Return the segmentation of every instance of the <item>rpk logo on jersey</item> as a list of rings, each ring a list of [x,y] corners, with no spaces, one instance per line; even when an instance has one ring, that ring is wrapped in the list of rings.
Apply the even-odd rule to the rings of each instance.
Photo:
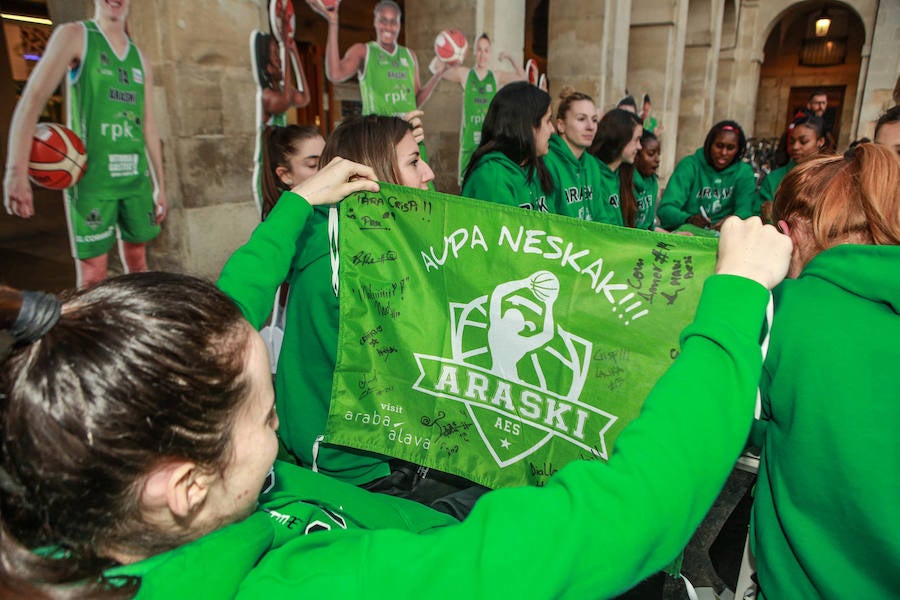
[[[446,358],[415,354],[421,375],[412,387],[420,392],[461,402],[465,407],[488,450],[500,468],[504,468],[531,455],[555,437],[603,459],[608,457],[604,434],[618,417],[579,400],[588,370],[592,349],[590,341],[565,330],[554,318],[554,305],[559,297],[559,279],[548,271],[538,271],[525,278],[500,284],[488,295],[481,296],[466,304],[450,303],[452,357]],[[525,442],[525,427],[545,433],[535,442]],[[559,373],[559,366],[568,376],[550,386],[548,373]]]
[[[135,139],[133,125],[129,121],[125,120],[117,123],[101,123],[100,132],[102,136],[115,142],[121,139]]]

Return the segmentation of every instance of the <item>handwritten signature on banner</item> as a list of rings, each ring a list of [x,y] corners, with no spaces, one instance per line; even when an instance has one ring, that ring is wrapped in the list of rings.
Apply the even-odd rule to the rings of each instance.
[[[543,485],[551,474],[573,459],[606,459],[620,429],[637,415],[648,390],[678,353],[678,333],[692,319],[703,279],[713,271],[716,242],[595,224],[462,198],[383,185],[379,194],[363,193],[346,200],[340,210],[341,309],[339,349],[326,440],[400,458],[453,473],[492,487],[524,484]]]

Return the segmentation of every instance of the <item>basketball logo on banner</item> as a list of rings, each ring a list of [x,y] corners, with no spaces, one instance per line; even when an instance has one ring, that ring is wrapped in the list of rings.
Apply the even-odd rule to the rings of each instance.
[[[468,304],[450,303],[450,319],[452,356],[448,359],[415,353],[420,372],[413,389],[427,394],[460,402],[465,406],[479,435],[499,467],[504,468],[533,454],[553,438],[557,437],[601,458],[608,458],[604,433],[619,417],[578,400],[588,371],[592,348],[589,341],[568,331],[554,321],[553,306],[559,294],[559,280],[549,271],[539,271],[526,278],[500,284],[489,294],[475,299]],[[546,434],[532,444],[524,445],[517,440],[526,426]],[[569,376],[549,381],[548,374],[561,371]],[[427,374],[436,370],[440,375],[433,381]],[[425,369],[426,363],[435,363],[438,369]]]

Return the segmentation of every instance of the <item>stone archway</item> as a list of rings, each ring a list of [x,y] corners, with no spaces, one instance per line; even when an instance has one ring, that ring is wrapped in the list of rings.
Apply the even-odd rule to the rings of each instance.
[[[855,136],[854,117],[859,102],[858,93],[861,74],[868,58],[865,54],[867,36],[865,25],[855,8],[840,2],[806,2],[790,6],[775,17],[767,28],[763,46],[754,123],[754,135],[761,138],[778,138],[796,110],[804,105],[809,93],[815,89],[823,89],[829,95],[829,110],[825,119],[834,129],[838,149],[845,149]],[[832,23],[826,36],[816,37],[814,21],[825,10]]]

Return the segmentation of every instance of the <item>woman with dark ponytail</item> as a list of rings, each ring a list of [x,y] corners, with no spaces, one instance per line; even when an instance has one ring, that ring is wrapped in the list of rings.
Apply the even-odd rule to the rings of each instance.
[[[633,184],[633,172],[630,168],[641,148],[640,141],[642,126],[637,116],[626,110],[616,108],[605,114],[599,123],[590,153],[600,161],[601,184],[595,193],[592,213],[593,219],[615,225],[635,225],[636,205]]]
[[[373,492],[276,459],[278,419],[268,362],[262,340],[229,297],[207,282],[184,275],[144,272],[109,279],[63,300],[0,289],[0,327],[6,337],[0,367],[0,596],[34,598],[143,597],[147,598],[418,597],[505,597],[612,597],[665,565],[686,543],[718,493],[748,434],[761,362],[757,340],[768,293],[787,271],[791,243],[771,227],[735,219],[724,226],[716,272],[706,284],[696,323],[686,330],[680,355],[647,398],[643,414],[621,434],[609,462],[576,461],[552,477],[544,488],[524,487],[485,493],[464,522],[411,501]],[[332,177],[314,202],[335,201],[357,190],[376,191],[374,170],[337,159],[315,177]],[[707,433],[677,442],[679,432],[694,425]],[[568,549],[563,560],[547,562],[548,547]],[[427,576],[397,578],[397,565]],[[690,397],[694,411],[685,411],[676,398]],[[542,527],[522,527],[535,515],[541,515]],[[666,496],[666,510],[658,510],[660,496]],[[506,570],[517,577],[497,577]]]
[[[318,129],[313,126],[289,125],[284,127],[267,126],[263,133],[262,189],[263,193],[262,216],[263,220],[268,216],[281,194],[306,180],[318,171],[320,158],[325,145],[325,141]]]

